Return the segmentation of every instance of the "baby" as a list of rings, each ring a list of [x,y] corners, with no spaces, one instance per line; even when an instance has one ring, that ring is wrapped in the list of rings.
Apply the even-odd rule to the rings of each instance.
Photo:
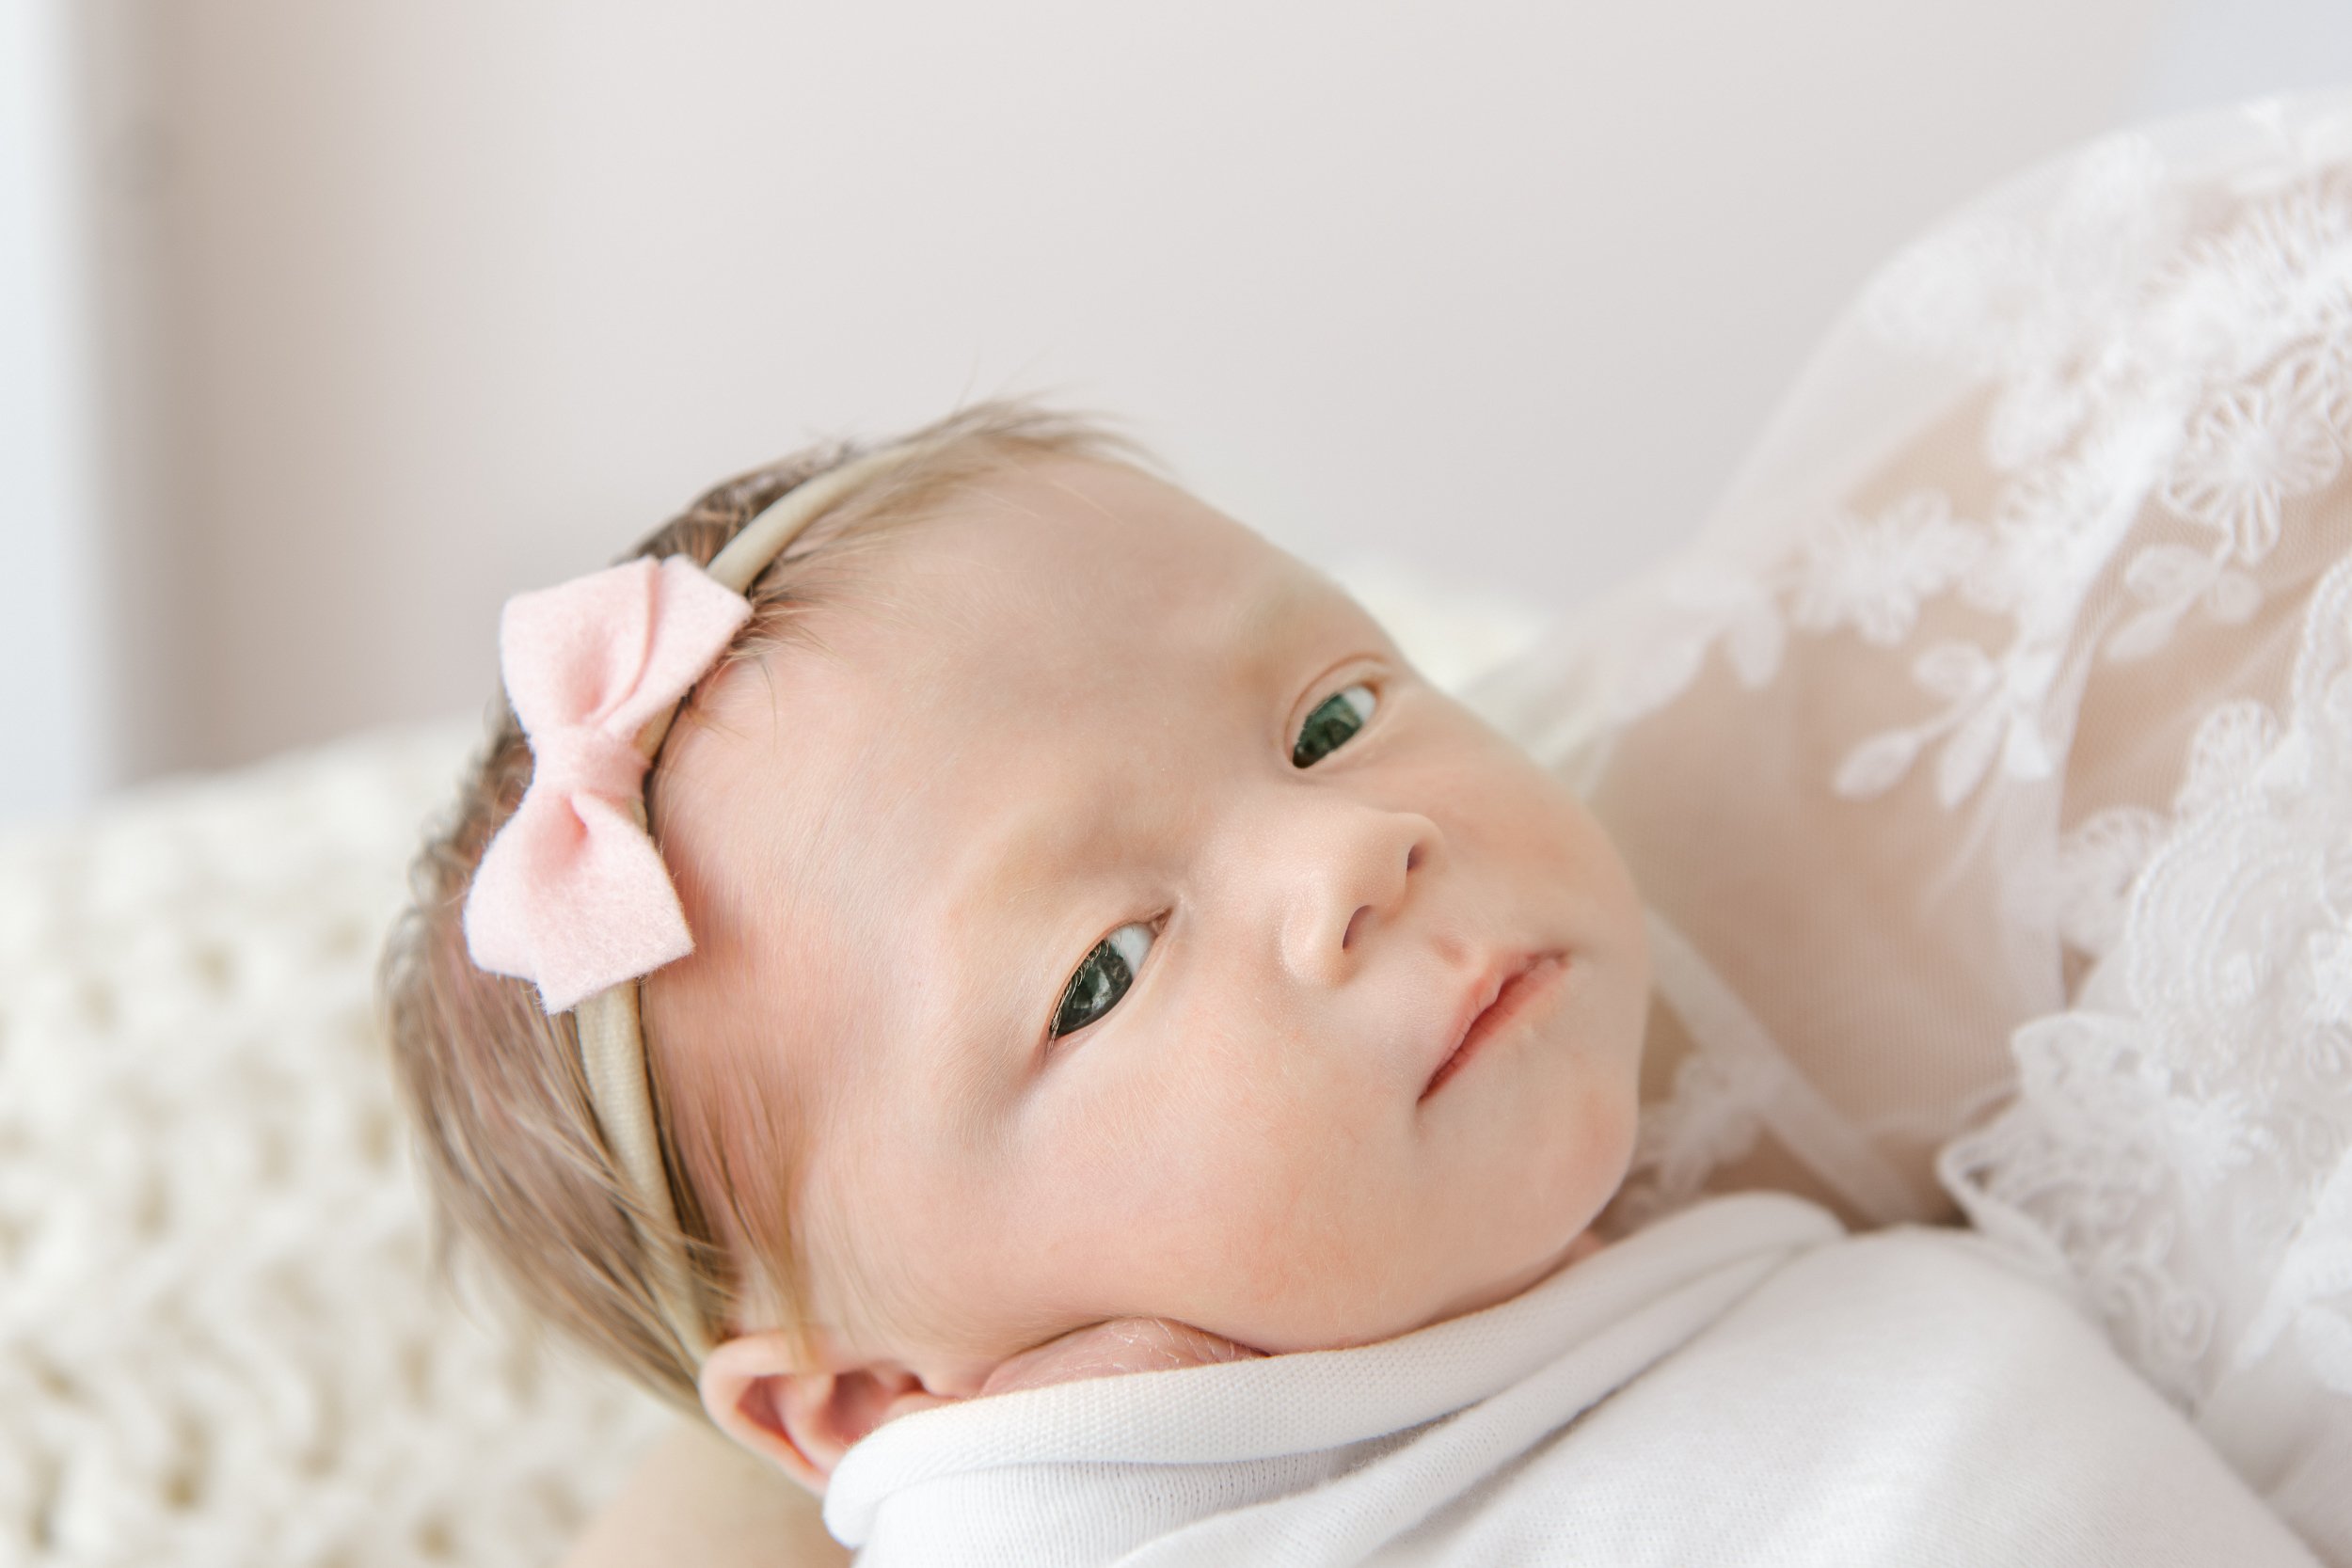
[[[1510,1297],[1564,1263],[1615,1188],[1629,1158],[1648,974],[1640,902],[1611,845],[1562,783],[1413,671],[1380,626],[1334,584],[1184,493],[1113,457],[1114,442],[1072,420],[989,404],[908,438],[915,456],[843,502],[754,587],[755,615],[673,725],[647,788],[651,827],[694,941],[692,953],[644,976],[640,1006],[681,1211],[727,1342],[699,1370],[677,1359],[649,1300],[567,1066],[576,1053],[524,984],[485,974],[468,958],[457,917],[467,876],[531,771],[512,722],[495,743],[395,959],[394,1013],[444,1200],[539,1308],[762,1450],[816,1488],[847,1447],[889,1417],[1000,1386],[1045,1345],[1094,1324],[1161,1318],[1263,1353],[1375,1341]],[[642,551],[703,556],[809,468],[803,459],[714,491]]]
[[[1689,974],[1681,938],[1651,917],[1611,838],[1562,778],[1417,673],[1377,623],[1333,583],[1144,468],[1099,430],[1020,405],[986,404],[860,459],[799,458],[720,487],[639,548],[644,562],[509,608],[506,684],[535,733],[505,714],[452,828],[429,851],[386,971],[398,1058],[442,1209],[537,1313],[819,1495],[834,1532],[875,1561],[1248,1561],[1313,1546],[1313,1560],[1482,1561],[1596,1550],[1611,1560],[2307,1560],[2271,1515],[2061,1300],[1947,1233],[1852,1239],[1817,1205],[1771,1195],[1713,1199],[1601,1249],[1597,1224],[1629,1174],[1649,1069],[1689,1047],[1654,1011],[1653,939]],[[692,566],[832,478],[736,610],[673,646],[668,629],[728,597]],[[1885,1153],[1862,1150],[1847,1196],[1863,1208]],[[1984,1414],[2038,1396],[2029,1432]]]

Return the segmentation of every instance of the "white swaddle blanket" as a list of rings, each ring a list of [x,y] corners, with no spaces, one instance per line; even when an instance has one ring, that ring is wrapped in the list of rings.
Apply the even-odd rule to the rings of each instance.
[[[980,1399],[893,1420],[850,1449],[831,1481],[825,1523],[866,1565],[1110,1564],[1558,1563],[2312,1563],[2310,1554],[2171,1408],[2113,1355],[2096,1328],[1966,1233],[1906,1227],[1851,1239],[1819,1207],[1777,1194],[1708,1199],[1494,1307],[1372,1346],[1083,1381]]]

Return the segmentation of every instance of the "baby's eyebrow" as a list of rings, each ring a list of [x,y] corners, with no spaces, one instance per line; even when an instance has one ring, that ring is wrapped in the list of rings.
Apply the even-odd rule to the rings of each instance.
[[[965,858],[964,887],[981,890],[991,899],[1022,901],[1031,895],[1054,889],[1085,856],[1084,851],[1101,846],[1120,816],[1121,791],[1115,779],[1079,784],[1057,773],[1067,791],[1052,798],[1034,795],[1011,804],[1009,821]],[[1315,578],[1287,578],[1228,600],[1210,625],[1215,640],[1229,647],[1251,650],[1282,635],[1319,599]]]
[[[1260,646],[1287,630],[1297,616],[1312,605],[1317,597],[1311,578],[1285,578],[1266,588],[1235,601],[1224,620],[1225,641],[1246,648]]]
[[[952,1047],[939,1053],[938,1085],[948,1102],[974,1115],[1004,1088],[1007,1060],[1018,1060],[1032,1043],[1025,1031],[1032,1021],[1041,1026],[1056,998],[1044,993],[1063,976],[1038,979],[1040,964],[1077,963],[1083,955],[1052,950],[1060,934],[1054,916],[1068,913],[1060,899],[1090,840],[1099,843],[1108,813],[1101,791],[1077,792],[1093,802],[1074,811],[1034,795],[1014,803],[1000,826],[957,859],[947,910],[952,927],[964,935],[955,945],[961,958],[952,990],[958,999],[946,1025]]]
[[[1077,800],[1031,795],[1012,804],[1002,830],[989,834],[965,861],[963,886],[988,912],[1035,906],[1040,896],[1054,894],[1090,846],[1101,846],[1104,830],[1116,815],[1105,790],[1080,788],[1071,791]]]

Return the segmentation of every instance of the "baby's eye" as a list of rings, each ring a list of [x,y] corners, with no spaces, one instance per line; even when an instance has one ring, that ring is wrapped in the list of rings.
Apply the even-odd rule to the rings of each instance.
[[[1312,766],[1352,737],[1369,721],[1376,707],[1377,699],[1368,686],[1359,683],[1343,689],[1317,705],[1307,718],[1291,753],[1294,765],[1301,768]]]
[[[1113,931],[1088,954],[1069,981],[1056,1011],[1049,1037],[1057,1038],[1078,1030],[1107,1013],[1125,993],[1154,939],[1151,926],[1132,922]]]

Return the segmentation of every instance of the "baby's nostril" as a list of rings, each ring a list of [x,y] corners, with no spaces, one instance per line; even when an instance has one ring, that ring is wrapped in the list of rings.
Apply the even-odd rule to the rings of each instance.
[[[1355,938],[1359,925],[1363,918],[1372,911],[1369,906],[1359,906],[1354,912],[1343,935],[1342,946],[1343,951],[1350,947]]]
[[[1417,869],[1422,859],[1423,853],[1423,847],[1417,842],[1408,851],[1406,868],[1408,874]]]

